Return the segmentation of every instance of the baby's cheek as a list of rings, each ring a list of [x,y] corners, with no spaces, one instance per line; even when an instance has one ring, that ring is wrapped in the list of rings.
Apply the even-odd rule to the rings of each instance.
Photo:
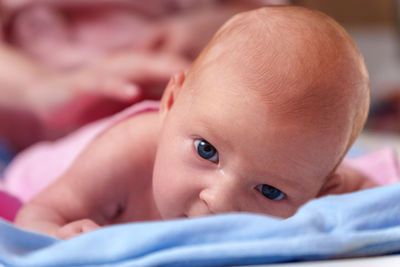
[[[280,203],[279,204],[280,200],[277,201],[277,203],[273,203],[269,205],[268,206],[263,212],[263,214],[264,214],[275,217],[282,218],[287,218],[292,216],[295,214],[299,207],[298,207],[295,205],[290,204],[286,203]]]
[[[153,189],[154,199],[157,207],[161,215],[164,219],[168,219],[171,215],[172,211],[171,212],[172,207],[179,205],[177,204],[175,199],[176,189],[175,187],[176,179],[172,172],[173,166],[165,166],[158,172],[156,172],[153,178]]]

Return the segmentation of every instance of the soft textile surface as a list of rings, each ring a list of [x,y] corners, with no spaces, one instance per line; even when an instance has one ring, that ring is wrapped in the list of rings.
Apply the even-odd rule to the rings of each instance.
[[[7,265],[24,266],[84,266],[93,265],[98,266],[102,264],[109,266],[211,266],[253,264],[302,260],[312,260],[329,258],[380,255],[400,252],[400,183],[344,195],[330,196],[312,201],[300,209],[296,215],[285,221],[265,216],[242,214],[223,215],[193,219],[148,223],[136,223],[107,227],[77,237],[67,241],[62,241],[45,236],[22,231],[5,222],[0,222],[0,263]]]

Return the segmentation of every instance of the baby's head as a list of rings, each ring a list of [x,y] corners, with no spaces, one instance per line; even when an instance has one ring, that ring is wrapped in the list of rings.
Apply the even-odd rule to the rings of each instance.
[[[163,218],[192,217],[225,212],[254,212],[287,218],[308,200],[333,192],[340,183],[341,177],[335,170],[345,154],[361,130],[366,119],[369,101],[368,75],[361,55],[344,29],[331,19],[321,13],[298,7],[267,7],[235,16],[222,27],[185,75],[179,75],[172,79],[162,99],[160,114],[163,124],[156,159],[153,177],[153,190],[156,203]]]

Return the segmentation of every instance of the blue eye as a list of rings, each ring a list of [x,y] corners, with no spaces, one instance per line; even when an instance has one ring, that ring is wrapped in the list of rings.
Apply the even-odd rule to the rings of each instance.
[[[198,139],[194,141],[194,143],[195,147],[199,156],[210,161],[214,162],[218,162],[219,156],[218,158],[218,153],[216,149],[210,143],[203,139]]]
[[[267,198],[273,200],[280,200],[284,198],[285,196],[285,194],[275,187],[264,184],[263,185],[259,185],[256,187],[258,191],[259,191]]]

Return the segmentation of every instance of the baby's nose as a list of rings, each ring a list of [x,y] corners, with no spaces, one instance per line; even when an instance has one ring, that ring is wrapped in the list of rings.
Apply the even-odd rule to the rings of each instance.
[[[233,212],[237,212],[241,211],[240,207],[239,194],[237,186],[227,183],[221,183],[205,188],[200,192],[199,197],[206,205],[208,208],[210,213],[215,214]]]

